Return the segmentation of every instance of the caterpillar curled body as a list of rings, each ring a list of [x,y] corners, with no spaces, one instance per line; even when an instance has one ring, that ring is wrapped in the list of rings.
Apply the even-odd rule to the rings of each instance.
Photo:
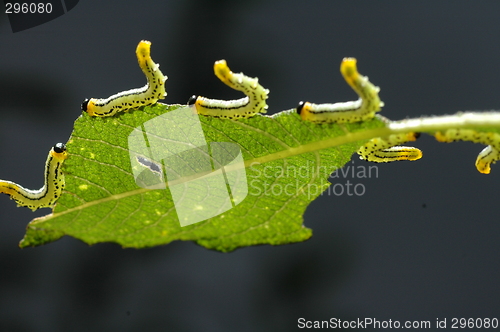
[[[27,189],[13,182],[9,181],[0,180],[0,192],[9,195],[11,199],[15,200],[18,206],[24,206],[29,208],[34,211],[40,208],[52,207],[60,196],[65,184],[65,178],[61,168],[64,161],[67,157],[66,146],[62,143],[57,143],[52,148],[49,153],[46,161],[44,177],[44,186],[38,190],[33,190]]]
[[[419,159],[423,156],[421,150],[413,147],[401,146],[398,145],[410,141],[414,141],[419,137],[419,133],[405,133],[401,134],[397,134],[391,135],[385,138],[376,138],[372,139],[360,148],[357,152],[360,156],[360,158],[367,161],[383,163],[384,162],[388,162],[406,160],[414,161]]]
[[[315,104],[308,102],[300,102],[296,112],[301,116],[302,120],[309,121],[316,123],[350,123],[372,119],[376,112],[380,111],[384,104],[380,99],[378,95],[380,88],[372,84],[367,77],[360,75],[357,70],[356,59],[352,58],[344,58],[341,64],[340,70],[345,80],[360,97],[358,100],[331,104],[327,103],[323,104]]]
[[[357,70],[356,59],[352,58],[344,58],[341,64],[340,71],[346,81],[358,95],[360,97],[357,101],[353,101],[330,104],[315,104],[308,102],[300,102],[296,110],[302,120],[317,123],[351,123],[373,119],[376,113],[380,111],[384,104],[380,99],[378,95],[380,88],[372,84],[367,77],[361,75]],[[390,162],[400,160],[419,160],[422,156],[422,151],[416,148],[398,145],[408,141],[414,141],[419,136],[417,133],[394,134],[384,138],[374,138],[361,147],[357,152],[363,160],[374,162]]]
[[[165,82],[168,78],[163,75],[159,68],[159,64],[154,63],[150,55],[151,42],[142,40],[137,46],[136,53],[139,65],[147,79],[147,83],[144,87],[121,92],[104,99],[85,99],[82,103],[81,107],[82,111],[86,111],[91,116],[97,116],[101,117],[112,116],[119,112],[124,112],[137,107],[155,104],[159,99],[163,99],[167,94],[165,88]]]
[[[194,105],[197,113],[203,115],[226,119],[231,119],[248,118],[253,116],[258,113],[266,113],[268,108],[266,101],[268,98],[269,90],[258,83],[258,78],[251,78],[241,73],[233,73],[229,68],[225,60],[221,60],[214,63],[214,70],[215,74],[223,83],[236,90],[243,92],[247,96],[240,99],[227,101],[223,100],[211,99],[194,95],[188,100],[188,105]]]
[[[491,165],[500,159],[500,134],[491,132],[480,132],[470,129],[449,129],[445,132],[436,132],[434,136],[440,142],[470,141],[475,143],[479,143],[487,145],[478,155],[475,165],[477,169],[480,173],[487,174],[491,173]]]

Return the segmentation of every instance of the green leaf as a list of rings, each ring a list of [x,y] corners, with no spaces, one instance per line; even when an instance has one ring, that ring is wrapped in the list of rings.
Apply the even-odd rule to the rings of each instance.
[[[93,118],[84,113],[77,121],[67,147],[70,156],[64,165],[66,180],[65,190],[51,214],[34,220],[28,226],[20,247],[35,246],[56,240],[67,234],[90,244],[102,242],[115,242],[125,247],[139,248],[166,244],[175,240],[191,240],[207,248],[227,252],[239,247],[262,244],[276,245],[304,241],[312,235],[312,231],[303,226],[303,215],[308,205],[331,184],[327,181],[330,174],[343,166],[363,143],[380,133],[387,133],[387,123],[381,116],[369,121],[350,124],[314,124],[301,120],[294,110],[285,111],[272,116],[257,116],[236,121],[200,116],[201,126],[207,145],[194,144],[179,157],[165,159],[162,165],[147,158],[139,159],[133,137],[139,141],[144,134],[150,156],[164,152],[179,143],[179,137],[188,138],[192,136],[186,123],[178,123],[147,129],[149,121],[183,108],[185,106],[156,104],[152,107],[147,107],[113,117]],[[225,185],[210,193],[211,197],[231,193],[228,210],[211,218],[182,227],[178,216],[181,206],[206,211],[208,205],[203,203],[212,187],[197,185],[179,205],[170,190],[176,185],[186,186],[201,177],[209,183],[216,180],[215,172],[196,166],[204,164],[203,157],[212,156],[213,170],[219,169],[236,155],[219,142],[234,143],[240,148],[248,186],[247,194],[236,191],[232,185],[243,178],[234,175],[239,167],[225,168]],[[179,171],[175,179],[160,170],[161,166]],[[165,177],[171,187],[165,189],[150,189],[156,185],[161,186]],[[223,152],[218,159],[214,157],[216,151]],[[153,130],[159,130],[162,134],[158,136]]]

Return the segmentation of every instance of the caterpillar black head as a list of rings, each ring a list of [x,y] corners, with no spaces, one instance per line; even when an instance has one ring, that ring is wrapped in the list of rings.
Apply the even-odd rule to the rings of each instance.
[[[84,99],[81,105],[81,110],[87,112],[87,108],[89,101],[89,99],[87,98],[85,99]]]
[[[68,154],[66,151],[66,145],[62,143],[58,143],[56,144],[55,144],[49,153],[49,155],[53,157],[53,160],[60,162],[61,162],[68,158]]]
[[[66,148],[65,144],[61,143],[58,143],[54,145],[53,148],[56,153],[62,153],[66,151]]]
[[[300,116],[303,106],[304,108],[305,103],[304,101],[300,101],[296,109],[298,115],[299,114]]]
[[[190,106],[195,104],[198,97],[199,96],[193,95],[189,98],[189,99],[187,103],[189,107]]]

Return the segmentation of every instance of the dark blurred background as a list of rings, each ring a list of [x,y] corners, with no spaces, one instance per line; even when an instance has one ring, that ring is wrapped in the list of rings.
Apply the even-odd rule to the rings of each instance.
[[[334,181],[360,183],[367,189],[363,197],[324,195],[309,206],[303,223],[314,230],[314,237],[303,243],[277,247],[263,246],[246,248],[227,254],[210,251],[189,242],[177,242],[161,247],[140,250],[122,249],[113,243],[90,246],[69,237],[39,248],[19,250],[18,244],[30,219],[49,213],[19,208],[5,196],[0,197],[0,331],[295,331],[299,317],[309,320],[348,319],[371,317],[380,320],[428,320],[460,318],[500,317],[500,221],[497,214],[500,165],[493,166],[491,175],[478,174],[473,162],[483,146],[467,143],[441,144],[425,135],[415,144],[425,152],[422,161],[378,165],[378,179],[342,178]],[[500,1],[441,1],[397,2],[337,1],[111,1],[81,0],[76,7],[56,20],[13,34],[3,9],[0,17],[0,176],[34,189],[42,186],[42,172],[47,152],[54,143],[67,141],[84,97],[106,97],[119,91],[141,86],[146,82],[135,57],[135,47],[142,38],[152,41],[152,56],[168,77],[166,103],[186,103],[192,93],[214,98],[240,98],[241,94],[226,87],[213,74],[213,61],[225,58],[232,70],[259,77],[261,83],[271,91],[269,102],[271,113],[294,107],[298,101],[333,102],[357,99],[340,75],[338,67],[343,56],[357,57],[359,71],[381,87],[381,97],[386,105],[382,114],[393,120],[434,114],[440,115],[466,110],[500,110]],[[352,166],[361,162],[354,156]]]

